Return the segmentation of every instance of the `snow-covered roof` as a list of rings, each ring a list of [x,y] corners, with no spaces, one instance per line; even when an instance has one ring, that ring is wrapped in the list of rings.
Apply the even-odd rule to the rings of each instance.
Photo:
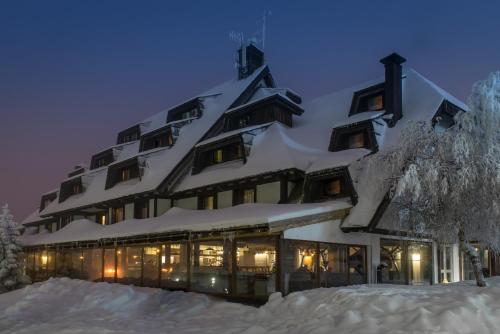
[[[262,225],[268,225],[271,230],[281,230],[307,224],[309,216],[331,213],[339,213],[339,219],[344,217],[351,205],[342,201],[332,201],[323,203],[305,204],[245,204],[217,210],[190,210],[178,208],[172,208],[161,216],[147,219],[133,219],[110,225],[103,226],[85,219],[74,221],[55,233],[39,235],[26,235],[21,237],[21,243],[25,246],[29,246],[70,242],[101,240],[150,234],[184,232],[196,232],[251,227]],[[298,218],[305,218],[299,223]]]
[[[375,131],[378,149],[383,152],[398,145],[401,132],[409,121],[431,120],[445,99],[465,110],[467,106],[412,69],[404,68],[402,78],[402,88],[403,118],[393,127],[386,126],[384,111],[359,113],[349,116],[353,96],[356,92],[383,82],[384,78],[379,78],[311,100],[299,107],[306,111],[301,115],[293,115],[293,128],[277,122],[246,128],[223,134],[201,141],[203,136],[225,112],[233,110],[230,106],[263,70],[263,67],[244,80],[232,80],[203,93],[198,96],[203,106],[203,116],[180,128],[180,132],[175,144],[170,148],[139,153],[139,143],[135,142],[122,148],[116,162],[139,156],[144,156],[145,165],[143,178],[117,184],[108,190],[104,190],[107,168],[86,171],[83,177],[87,180],[83,194],[72,196],[62,203],[54,201],[40,214],[47,215],[130,195],[154,190],[193,148],[246,132],[261,129],[254,133],[246,163],[227,163],[209,167],[194,175],[186,173],[170,191],[178,192],[214,184],[293,168],[309,173],[340,167],[348,167],[358,195],[358,201],[343,226],[367,226],[384,194],[376,191],[360,179],[363,174],[365,157],[372,152],[363,148],[334,152],[328,151],[333,128],[364,122],[371,122]],[[295,104],[286,95],[286,90],[259,87],[249,99],[247,105],[277,94]],[[165,126],[168,111],[163,111],[140,123],[144,133]]]
[[[43,218],[40,216],[40,212],[38,207],[37,209],[27,216],[21,223],[21,225],[29,225],[35,223],[41,222],[50,218]]]
[[[263,173],[295,168],[310,173],[332,168],[349,167],[358,196],[358,202],[345,222],[343,226],[367,226],[385,194],[376,192],[367,184],[360,184],[358,178],[363,173],[364,157],[372,152],[366,149],[355,149],[332,152],[328,150],[333,128],[341,127],[361,122],[372,121],[379,151],[386,151],[398,144],[401,132],[409,121],[426,120],[430,121],[437,111],[443,101],[447,100],[466,110],[466,106],[412,69],[405,69],[402,77],[403,99],[403,118],[391,129],[382,118],[384,111],[366,112],[349,116],[353,95],[356,92],[383,82],[383,77],[308,101],[303,106],[305,112],[300,116],[294,116],[292,129],[277,122],[255,136],[246,163],[228,163],[207,168],[195,175],[187,174],[176,187],[174,191],[183,191],[209,185],[258,175]]]
[[[124,146],[116,162],[131,158],[139,155],[145,158],[145,165],[144,172],[141,178],[118,184],[111,188],[105,190],[107,168],[86,171],[82,176],[90,176],[88,184],[84,185],[85,191],[80,194],[71,196],[61,203],[57,200],[53,202],[41,212],[42,216],[50,215],[59,212],[92,205],[92,204],[127,196],[131,194],[152,191],[158,187],[162,182],[210,128],[249,86],[268,67],[264,66],[255,71],[251,76],[241,80],[231,80],[226,82],[198,95],[203,105],[203,116],[182,127],[174,145],[168,149],[151,152],[139,152],[139,141]],[[166,110],[139,123],[144,125],[144,131],[148,131],[165,125],[166,119]]]

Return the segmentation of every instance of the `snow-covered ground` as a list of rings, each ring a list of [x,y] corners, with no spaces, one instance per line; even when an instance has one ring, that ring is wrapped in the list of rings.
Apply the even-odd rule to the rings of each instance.
[[[292,294],[284,298],[277,294],[272,295],[268,303],[259,308],[221,301],[201,294],[165,291],[158,289],[132,287],[115,284],[97,283],[59,278],[36,284],[20,290],[0,295],[0,333],[217,333],[241,333],[250,334],[273,333],[486,333],[500,333],[500,277],[489,279],[490,287],[477,289],[472,282],[443,286],[421,287],[382,285],[365,285],[341,288],[319,289]]]

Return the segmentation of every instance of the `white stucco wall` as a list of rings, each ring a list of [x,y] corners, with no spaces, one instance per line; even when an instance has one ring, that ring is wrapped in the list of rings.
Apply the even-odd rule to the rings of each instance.
[[[232,192],[230,189],[229,191],[219,192],[217,195],[217,208],[220,209],[230,207],[232,206]]]
[[[149,199],[149,217],[154,217],[155,215],[155,199],[153,198],[154,199]]]
[[[256,186],[257,196],[257,203],[262,203],[275,204],[279,202],[280,200],[280,183],[278,180],[277,182],[273,182],[259,185]]]
[[[157,215],[159,216],[163,214],[171,208],[171,200],[169,199],[158,198],[157,201]]]
[[[125,220],[133,219],[134,217],[134,203],[127,203],[126,205],[125,203],[124,210]]]
[[[198,198],[196,197],[188,197],[190,198],[186,198],[175,200],[174,202],[174,206],[185,209],[192,209],[194,210],[198,208]]]

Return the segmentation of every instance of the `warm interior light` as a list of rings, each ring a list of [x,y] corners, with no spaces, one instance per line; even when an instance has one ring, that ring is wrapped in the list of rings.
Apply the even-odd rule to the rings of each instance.
[[[303,262],[304,266],[309,267],[312,265],[312,256],[308,255],[305,255],[303,259]]]
[[[80,258],[79,256],[80,260],[84,260],[84,256],[80,256]]]
[[[421,256],[420,253],[413,253],[412,256],[412,261],[419,261],[421,260]]]
[[[42,265],[46,265],[48,261],[48,256],[46,255],[42,255],[41,258]]]

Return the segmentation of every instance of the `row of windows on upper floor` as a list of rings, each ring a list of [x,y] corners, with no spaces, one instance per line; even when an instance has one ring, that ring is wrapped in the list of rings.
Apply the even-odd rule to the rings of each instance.
[[[158,198],[137,200],[130,203],[112,207],[102,212],[80,217],[89,219],[103,225],[117,223],[127,219],[142,219],[161,215],[173,206],[188,209],[209,210],[220,209],[241,204],[260,203],[276,204],[290,202],[293,191],[301,185],[302,181],[292,182],[283,180],[279,181],[257,184],[241,188],[216,192],[207,191],[197,196],[169,199]],[[346,171],[315,177],[313,177],[305,183],[303,202],[318,202],[346,198],[353,198],[354,194],[350,179]],[[53,231],[62,228],[76,217],[66,216],[55,225],[51,222],[45,223],[46,230]],[[287,182],[285,195],[283,191],[282,182]]]

